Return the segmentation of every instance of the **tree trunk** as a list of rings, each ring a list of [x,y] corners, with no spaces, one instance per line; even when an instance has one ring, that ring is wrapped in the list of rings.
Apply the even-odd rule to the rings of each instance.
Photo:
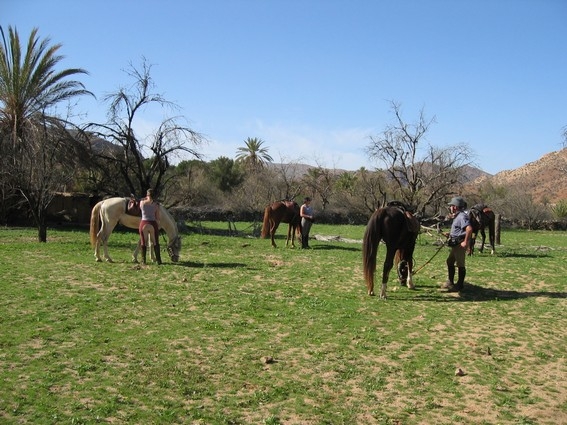
[[[43,243],[47,242],[47,225],[45,216],[45,212],[38,217],[37,228],[38,226],[38,242],[43,242]]]

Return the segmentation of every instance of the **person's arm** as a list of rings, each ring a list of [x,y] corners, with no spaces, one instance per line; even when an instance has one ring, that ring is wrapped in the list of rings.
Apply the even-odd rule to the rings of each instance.
[[[471,225],[467,225],[465,229],[465,237],[463,241],[461,242],[461,246],[464,248],[469,249],[469,242],[472,236],[472,227]]]

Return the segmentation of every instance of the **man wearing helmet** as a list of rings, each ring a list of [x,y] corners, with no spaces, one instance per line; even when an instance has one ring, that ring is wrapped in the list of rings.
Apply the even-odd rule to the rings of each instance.
[[[449,235],[448,246],[452,248],[446,261],[448,272],[448,280],[444,286],[449,292],[459,292],[463,290],[466,273],[465,260],[467,251],[472,233],[472,227],[470,223],[468,215],[465,211],[467,204],[462,197],[458,196],[452,198],[448,205],[451,213],[449,217],[453,218],[451,229]],[[458,270],[458,279],[456,283],[454,281],[456,269]]]

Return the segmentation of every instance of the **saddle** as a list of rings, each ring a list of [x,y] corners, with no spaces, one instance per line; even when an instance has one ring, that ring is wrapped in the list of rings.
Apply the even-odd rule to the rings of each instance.
[[[488,207],[484,204],[477,204],[470,208],[480,212],[485,212],[485,211],[487,208]]]
[[[133,216],[140,217],[142,216],[142,212],[140,207],[139,205],[139,201],[133,197],[132,197],[127,201],[126,208],[126,214]]]
[[[411,233],[419,234],[420,228],[420,224],[419,222],[412,213],[411,209],[407,205],[400,201],[391,201],[387,203],[387,207],[393,207],[398,209],[403,212],[406,219],[407,230]]]

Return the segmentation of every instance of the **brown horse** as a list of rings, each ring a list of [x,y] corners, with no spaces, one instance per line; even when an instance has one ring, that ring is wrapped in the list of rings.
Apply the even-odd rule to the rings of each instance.
[[[495,254],[495,214],[492,209],[482,204],[476,204],[469,211],[469,218],[473,229],[473,233],[470,242],[469,256],[473,254],[475,244],[478,233],[480,231],[482,239],[481,240],[481,245],[479,250],[482,254],[484,248],[486,236],[485,232],[485,228],[488,227],[489,233],[489,240],[491,248],[491,254]]]
[[[295,201],[281,200],[283,201],[277,201],[266,207],[264,212],[263,225],[261,235],[262,238],[266,238],[269,234],[271,237],[271,243],[274,248],[276,247],[274,236],[278,227],[281,222],[289,224],[286,245],[287,247],[291,237],[291,247],[295,247],[294,243],[295,239],[295,234],[301,235],[301,228],[300,207]]]
[[[394,256],[399,264],[398,271],[401,285],[405,283],[411,290],[415,287],[412,280],[413,262],[413,254],[417,237],[420,229],[420,225],[417,219],[408,211],[396,202],[382,208],[377,209],[371,217],[367,225],[363,240],[363,269],[369,295],[374,296],[374,276],[376,268],[376,261],[379,242],[383,240],[386,246],[386,256],[384,261],[382,277],[382,284],[380,298],[386,299],[386,291],[389,274],[394,264]]]

